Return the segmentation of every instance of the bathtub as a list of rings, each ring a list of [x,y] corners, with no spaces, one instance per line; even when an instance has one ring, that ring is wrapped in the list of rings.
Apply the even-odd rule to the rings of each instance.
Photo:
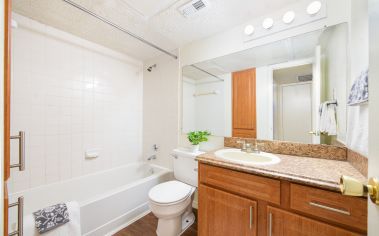
[[[75,178],[65,181],[38,187],[15,193],[10,195],[10,202],[16,201],[17,197],[24,196],[24,215],[27,215],[41,208],[61,202],[76,201],[80,203],[81,219],[81,226],[82,234],[90,236],[101,235],[111,235],[149,212],[148,199],[148,191],[155,185],[173,178],[172,171],[158,166],[141,163],[134,163],[108,170]],[[15,222],[16,215],[11,213],[9,222]],[[15,228],[15,224],[10,223],[11,228]]]

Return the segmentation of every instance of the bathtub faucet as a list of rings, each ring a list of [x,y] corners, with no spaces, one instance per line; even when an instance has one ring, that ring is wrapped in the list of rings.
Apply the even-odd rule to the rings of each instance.
[[[147,158],[148,162],[149,161],[157,159],[156,155],[155,154]]]

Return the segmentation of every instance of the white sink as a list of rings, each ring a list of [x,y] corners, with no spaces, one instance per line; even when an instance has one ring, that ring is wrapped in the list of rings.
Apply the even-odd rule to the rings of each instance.
[[[257,165],[271,165],[276,164],[280,162],[280,158],[273,154],[264,152],[256,153],[250,153],[242,152],[241,150],[237,149],[222,149],[215,152],[216,157],[240,164]]]

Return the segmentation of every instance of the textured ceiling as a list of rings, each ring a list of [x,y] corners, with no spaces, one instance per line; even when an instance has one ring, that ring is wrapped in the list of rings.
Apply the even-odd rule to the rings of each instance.
[[[127,0],[73,0],[77,3],[140,36],[168,50],[173,50],[192,41],[207,37],[252,19],[280,9],[299,0],[209,0],[211,5],[192,18],[185,18],[176,10],[189,0],[178,0],[166,8],[151,17],[150,13],[157,10],[148,8],[146,4],[158,4],[152,0],[141,0],[146,5],[138,6],[138,10],[132,5],[133,1]],[[13,0],[13,11],[43,23],[68,32],[83,38],[130,55],[138,59],[144,60],[161,54],[160,52],[136,40],[88,15],[60,0]],[[140,12],[145,8],[147,12]]]

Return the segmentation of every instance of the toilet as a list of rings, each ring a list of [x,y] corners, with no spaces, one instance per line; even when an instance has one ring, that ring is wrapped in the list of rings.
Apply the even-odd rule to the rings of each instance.
[[[176,149],[172,151],[173,161],[173,167],[175,180],[164,182],[153,187],[149,192],[149,203],[151,211],[158,219],[158,224],[156,232],[158,236],[178,236],[194,223],[195,219],[195,216],[192,210],[192,204],[195,190],[198,185],[198,175],[197,170],[198,166],[195,157],[203,153],[204,152],[198,152],[194,153],[183,149]]]

